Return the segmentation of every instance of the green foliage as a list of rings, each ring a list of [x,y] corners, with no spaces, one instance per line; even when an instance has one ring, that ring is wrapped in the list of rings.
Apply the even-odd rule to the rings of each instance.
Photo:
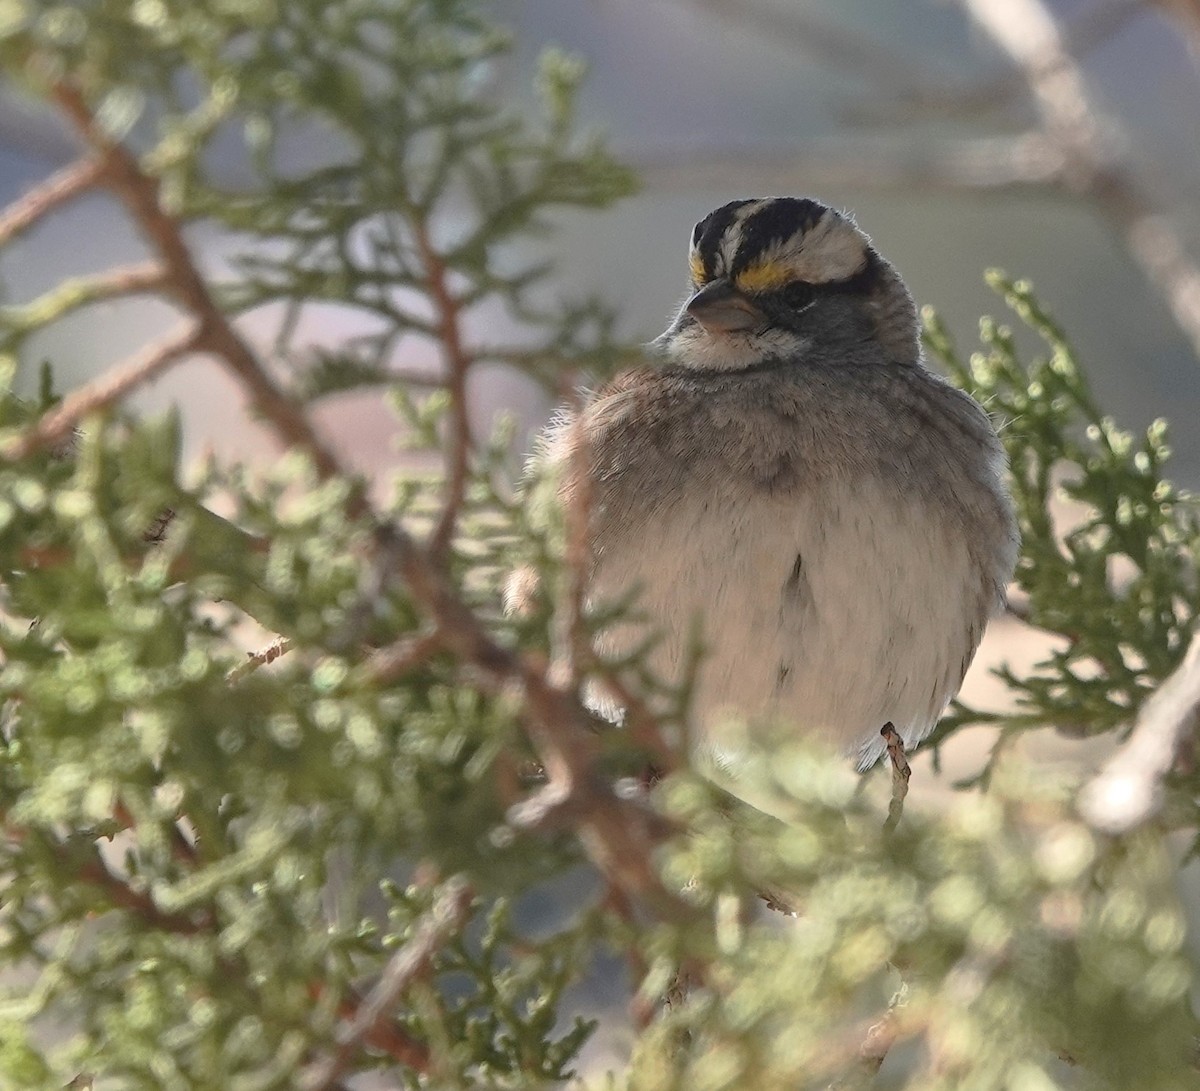
[[[445,516],[448,491],[432,452],[455,446],[456,389],[418,395],[398,380],[400,352],[427,340],[455,381],[480,362],[502,361],[550,383],[622,360],[611,313],[596,300],[546,302],[537,242],[559,210],[600,207],[630,190],[630,177],[572,122],[579,65],[551,54],[540,74],[541,115],[529,122],[499,101],[491,81],[507,40],[469,0],[0,3],[0,51],[7,77],[52,100],[71,89],[156,180],[159,208],[179,227],[201,225],[234,254],[230,272],[203,285],[230,317],[258,309],[282,315],[275,351],[299,400],[384,383],[405,437],[435,471],[400,473],[371,511],[361,482],[323,473],[303,443],[270,468],[183,467],[177,419],[138,420],[114,408],[87,417],[75,438],[0,461],[0,1082],[15,1087],[130,1089],[337,1087],[360,1073],[407,1087],[520,1089],[567,1081],[595,1027],[581,986],[599,965],[621,978],[639,1025],[614,1008],[602,1020],[635,1037],[631,1063],[611,1080],[629,1088],[1163,1089],[1194,1087],[1192,981],[1168,840],[1156,825],[1117,840],[1097,836],[1074,813],[1075,784],[1027,780],[1014,762],[989,765],[987,788],[884,834],[879,804],[838,759],[802,747],[748,760],[735,787],[780,817],[768,820],[687,770],[668,775],[649,802],[630,774],[645,772],[647,725],[607,732],[577,701],[588,681],[614,679],[668,730],[685,717],[687,693],[650,678],[636,653],[612,664],[578,656],[576,677],[563,682],[569,646],[608,618],[571,616],[570,532],[545,483],[514,497],[507,437],[475,442],[434,592],[417,588],[390,527],[421,535]],[[1004,738],[1041,724],[1099,733],[1120,726],[1184,655],[1197,609],[1195,505],[1162,479],[1166,435],[1157,424],[1137,445],[1099,413],[1066,343],[1023,285],[998,282],[1015,311],[1045,339],[1050,355],[1023,366],[1008,331],[985,323],[985,351],[967,369],[934,323],[929,344],[1004,419],[1025,543],[1018,579],[1031,623],[1065,640],[1029,677],[1005,673],[1017,710],[989,715],[959,706],[937,738],[968,721],[991,720]],[[0,312],[9,361],[0,373],[0,449],[8,453],[58,402],[45,371],[35,402],[16,398],[33,333],[117,289],[95,278]],[[472,344],[464,320],[500,303],[524,326],[520,344]],[[303,330],[334,306],[370,328],[358,341],[307,345]],[[507,616],[499,606],[505,577],[524,567],[541,577],[528,612]],[[430,597],[461,605],[474,626],[431,642]],[[563,777],[533,728],[575,745],[587,764]],[[1172,814],[1194,826],[1195,784],[1171,784]],[[637,859],[613,859],[613,829],[642,831]],[[749,909],[760,890],[797,908],[797,921]],[[536,682],[566,701],[538,720]],[[1069,528],[1055,525],[1060,493],[1079,506]],[[549,776],[569,786],[565,806],[544,798]],[[879,1073],[859,1056],[892,1045]]]
[[[430,899],[423,886],[393,894],[385,925],[372,908],[381,878],[420,859],[470,876],[489,925],[474,947],[463,938],[440,955],[432,974],[473,982],[474,994],[443,1012],[428,998],[413,1027],[454,1045],[444,1063],[522,1081],[530,1073],[561,1077],[587,1028],[555,1032],[558,993],[586,965],[566,956],[596,936],[595,923],[528,942],[505,917],[502,899],[537,888],[581,858],[572,841],[506,839],[496,766],[525,752],[510,702],[463,685],[448,659],[431,662],[396,686],[380,687],[361,653],[339,654],[358,607],[363,529],[343,519],[344,484],[317,486],[299,458],[264,480],[212,473],[197,495],[178,486],[178,428],[165,422],[89,428],[73,458],[51,453],[0,468],[0,569],[4,574],[2,803],[6,833],[0,865],[6,877],[2,961],[40,974],[38,989],[18,985],[8,999],[12,1035],[43,1014],[78,1030],[44,1085],[60,1087],[73,1069],[98,1070],[120,1087],[291,1086],[303,1054],[332,1033],[337,998],[383,962]],[[246,610],[292,641],[293,651],[275,667],[238,677]],[[371,629],[399,632],[414,627],[413,607],[399,595],[373,602]],[[218,488],[236,498],[235,524],[199,519],[199,500]],[[165,506],[178,512],[165,542],[146,542],[141,532]],[[29,1050],[11,1047],[22,1065]]]
[[[182,220],[203,220],[237,234],[236,277],[212,287],[230,313],[283,308],[274,354],[296,376],[296,392],[314,396],[388,383],[415,341],[440,339],[444,331],[428,315],[452,281],[457,308],[467,312],[498,304],[547,331],[546,345],[481,344],[478,359],[499,359],[546,379],[545,351],[552,346],[560,368],[568,350],[579,367],[606,371],[621,357],[607,310],[595,301],[545,301],[539,289],[551,266],[532,244],[557,208],[599,208],[632,191],[634,178],[594,138],[580,137],[572,120],[582,64],[556,51],[545,55],[537,82],[542,114],[534,123],[497,103],[496,80],[508,39],[482,15],[476,0],[357,0],[353,3],[277,2],[195,4],[182,0],[147,0],[131,5],[96,0],[51,6],[12,0],[0,37],[0,59],[33,90],[48,95],[65,75],[89,97],[104,132],[129,142],[159,179],[163,201]],[[35,301],[0,310],[0,347],[18,348],[31,332],[108,294],[97,278],[76,278]],[[320,313],[321,303],[356,313],[361,332],[330,350],[298,338],[303,313]]]
[[[685,931],[658,942],[698,967],[702,985],[647,1034],[633,1063],[631,1088],[812,1088],[869,1085],[869,1071],[853,1071],[869,1028],[879,1020],[899,1042],[924,1037],[924,1054],[884,1067],[873,1086],[912,1089],[1040,1087],[1194,1087],[1188,1047],[1193,1021],[1186,1004],[1191,970],[1184,953],[1184,921],[1172,890],[1173,864],[1156,833],[1117,843],[1098,838],[1071,811],[1069,786],[1007,772],[986,795],[964,795],[934,819],[906,815],[895,838],[881,834],[878,810],[864,802],[848,772],[799,748],[752,762],[741,775],[784,821],[731,824],[720,817],[709,784],[681,777],[665,786],[665,805],[692,833],[664,865],[714,921],[710,932]],[[739,917],[739,891],[789,890],[799,918],[790,926]],[[1056,1055],[1088,1066],[1073,1073]]]
[[[1010,459],[1012,488],[1024,544],[1015,579],[1023,598],[1021,613],[1031,625],[1063,638],[1044,660],[1022,677],[1005,668],[999,672],[1015,698],[1014,712],[989,714],[960,705],[940,724],[939,738],[966,722],[998,723],[1002,744],[1027,727],[1055,726],[1073,735],[1100,734],[1127,723],[1153,689],[1178,665],[1189,645],[1200,606],[1200,506],[1163,476],[1169,453],[1166,421],[1156,420],[1138,440],[1098,408],[1066,337],[1036,301],[1029,284],[991,273],[989,282],[1046,346],[1047,354],[1022,365],[1012,330],[988,317],[981,322],[983,350],[964,363],[935,315],[927,311],[927,345],[957,383],[974,393],[1003,424],[1001,434]]]

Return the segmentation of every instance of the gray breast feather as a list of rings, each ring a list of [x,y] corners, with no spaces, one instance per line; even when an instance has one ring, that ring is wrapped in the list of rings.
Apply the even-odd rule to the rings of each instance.
[[[999,606],[1015,555],[1016,537],[1001,481],[1004,456],[986,415],[971,399],[920,368],[803,365],[726,374],[674,371],[644,372],[591,402],[579,421],[564,424],[559,442],[586,442],[592,483],[595,596],[608,599],[641,587],[641,608],[664,636],[653,665],[661,675],[676,676],[692,624],[702,624],[709,650],[695,700],[698,719],[711,721],[727,709],[796,723],[872,760],[882,748],[877,729],[892,719],[909,744],[924,736],[959,685],[989,614]],[[637,635],[628,627],[609,636],[612,645],[628,644]]]

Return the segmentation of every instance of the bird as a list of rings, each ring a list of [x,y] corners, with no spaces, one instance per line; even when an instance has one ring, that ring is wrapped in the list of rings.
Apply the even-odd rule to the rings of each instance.
[[[1019,548],[1018,529],[1005,481],[1006,455],[990,416],[974,399],[929,369],[922,355],[917,309],[902,279],[849,214],[804,196],[731,200],[695,223],[688,252],[688,293],[665,331],[646,347],[645,360],[593,391],[547,426],[533,458],[553,471],[559,504],[587,503],[589,601],[594,607],[632,597],[637,621],[613,625],[597,642],[614,655],[652,634],[649,667],[658,678],[679,681],[698,632],[702,651],[691,692],[690,714],[699,739],[711,739],[730,715],[773,725],[780,736],[820,739],[868,769],[885,751],[884,725],[893,725],[908,750],[925,738],[959,689],[990,618],[1002,609]]]

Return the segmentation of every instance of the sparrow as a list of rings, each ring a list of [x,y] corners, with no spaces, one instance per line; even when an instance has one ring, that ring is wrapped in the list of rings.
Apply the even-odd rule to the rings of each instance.
[[[552,463],[562,504],[586,502],[592,605],[632,599],[637,620],[614,624],[599,637],[600,651],[621,653],[653,635],[648,665],[659,679],[679,681],[698,632],[702,652],[691,693],[690,716],[699,739],[711,739],[730,716],[833,744],[867,768],[885,751],[881,729],[891,723],[909,750],[928,734],[962,683],[990,617],[1002,608],[1017,556],[1018,531],[1005,484],[1006,457],[989,416],[976,401],[929,370],[922,356],[916,307],[904,283],[850,216],[806,197],[732,200],[697,222],[691,235],[688,295],[664,333],[648,346],[646,362],[600,387],[547,427],[536,458]]]

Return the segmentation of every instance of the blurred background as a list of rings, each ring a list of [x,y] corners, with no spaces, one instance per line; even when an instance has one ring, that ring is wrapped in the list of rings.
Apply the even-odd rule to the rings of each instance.
[[[553,289],[567,296],[596,292],[618,308],[624,334],[647,339],[660,332],[684,290],[686,245],[692,223],[731,197],[805,193],[850,211],[905,277],[919,302],[939,308],[964,347],[971,345],[978,316],[999,306],[981,279],[989,265],[1032,279],[1079,349],[1101,401],[1125,426],[1140,428],[1160,414],[1173,422],[1177,478],[1193,484],[1200,475],[1200,431],[1192,427],[1200,400],[1200,4],[1197,0],[496,0],[497,19],[513,29],[515,51],[482,77],[519,109],[533,109],[536,59],[546,46],[558,46],[587,61],[583,116],[643,176],[643,191],[611,211],[566,218],[548,246],[560,269]],[[89,196],[8,249],[0,267],[5,302],[25,302],[67,276],[138,258],[141,247],[114,203]],[[62,385],[75,384],[131,351],[167,320],[166,308],[130,300],[80,312],[34,343],[30,354],[54,360]],[[0,202],[7,203],[75,154],[73,139],[51,115],[8,91],[0,99]],[[199,362],[174,373],[142,400],[149,407],[183,403],[193,450],[210,444],[227,456],[266,453],[229,412],[233,386]],[[364,468],[388,462],[391,421],[376,399],[353,397],[325,411],[329,425]],[[545,395],[508,376],[491,374],[479,386],[478,412],[485,418],[503,407],[534,428],[549,407]],[[297,134],[293,155],[319,155],[317,134]],[[323,318],[322,339],[340,335],[336,315]],[[207,255],[218,268],[223,244],[213,239]]]

